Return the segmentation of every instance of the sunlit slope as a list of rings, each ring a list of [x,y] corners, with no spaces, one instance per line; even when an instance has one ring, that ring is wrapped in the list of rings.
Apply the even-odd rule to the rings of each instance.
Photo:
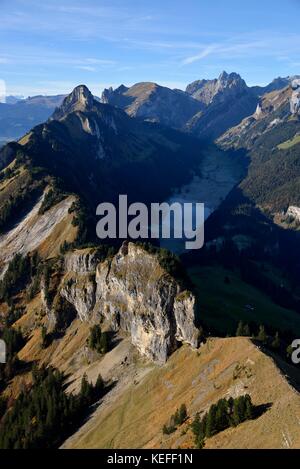
[[[226,339],[211,339],[196,352],[185,346],[175,352],[164,367],[155,367],[140,379],[135,380],[127,387],[120,387],[105,398],[89,421],[63,444],[65,448],[194,448],[194,438],[189,426],[196,412],[205,412],[211,404],[221,398],[249,393],[255,406],[264,405],[269,408],[257,419],[243,423],[236,428],[227,430],[206,441],[206,447],[239,448],[272,448],[299,447],[300,441],[299,423],[300,419],[300,396],[288,383],[271,358],[263,354],[248,338],[230,338]],[[182,403],[186,403],[189,420],[169,436],[162,435],[162,427]]]

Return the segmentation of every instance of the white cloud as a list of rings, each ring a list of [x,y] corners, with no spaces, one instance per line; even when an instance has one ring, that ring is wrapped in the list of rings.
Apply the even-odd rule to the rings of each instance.
[[[195,55],[185,58],[182,62],[183,65],[190,64],[200,60],[208,56],[214,51],[218,48],[217,47],[216,45],[210,45],[203,49],[199,54]]]
[[[265,57],[271,57],[277,60],[283,60],[287,53],[299,54],[300,50],[300,36],[293,34],[273,34],[265,32],[257,32],[254,39],[252,34],[246,34],[233,38],[229,38],[216,44],[209,44],[198,53],[185,57],[181,62],[182,65],[188,65],[201,60],[212,55],[219,59],[233,59]]]
[[[84,71],[95,72],[96,70],[96,68],[91,66],[87,66],[87,65],[85,66],[78,66],[77,68]]]

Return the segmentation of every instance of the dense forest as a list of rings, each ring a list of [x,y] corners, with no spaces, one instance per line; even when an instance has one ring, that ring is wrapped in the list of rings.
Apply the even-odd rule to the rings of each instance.
[[[52,448],[58,447],[65,437],[79,424],[86,414],[90,405],[100,399],[105,392],[105,387],[100,374],[94,386],[88,382],[86,375],[83,376],[79,395],[74,395],[66,392],[64,383],[65,379],[64,375],[51,367],[40,367],[32,370],[33,382],[32,387],[21,392],[11,407],[5,411],[5,403],[0,402],[0,412],[5,413],[0,423],[0,449]]]

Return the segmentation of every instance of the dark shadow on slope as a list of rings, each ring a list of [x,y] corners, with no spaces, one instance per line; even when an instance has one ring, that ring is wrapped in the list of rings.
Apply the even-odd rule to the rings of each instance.
[[[116,385],[118,381],[114,381],[106,384],[103,391],[103,394],[100,399],[99,399],[85,409],[83,409],[80,415],[72,427],[68,427],[67,431],[60,435],[60,440],[55,447],[60,447],[64,442],[74,434],[89,420],[92,415],[97,409],[103,400],[106,394],[108,394]]]
[[[266,412],[272,407],[273,403],[265,403],[260,405],[254,406],[254,415],[252,420],[254,420],[258,418],[264,414]]]

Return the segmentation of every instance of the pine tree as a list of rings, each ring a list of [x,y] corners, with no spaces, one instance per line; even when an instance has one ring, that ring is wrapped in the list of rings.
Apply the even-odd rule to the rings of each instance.
[[[206,412],[201,421],[201,423],[198,435],[198,441],[197,443],[204,441],[204,440],[206,436],[206,432],[207,424],[208,415]]]
[[[224,399],[220,399],[217,404],[216,419],[216,428],[218,432],[223,430],[228,427],[228,404],[226,400]]]
[[[240,418],[240,423],[244,421],[246,419],[245,414],[246,416],[246,401],[245,396],[241,396],[237,398],[237,402],[238,410]]]
[[[248,324],[245,324],[243,332],[243,336],[248,337],[252,336],[251,335],[250,328]]]
[[[279,334],[277,331],[271,345],[274,350],[276,350],[280,349],[281,343],[280,339]]]
[[[243,336],[243,334],[244,328],[243,323],[241,320],[238,324],[238,326],[236,332],[236,336],[238,337]]]
[[[205,444],[205,438],[200,436],[200,434],[196,439],[195,444],[196,442],[196,448],[199,449],[203,449],[203,448]]]
[[[95,383],[95,388],[96,396],[99,397],[100,397],[103,391],[104,387],[104,382],[100,373],[97,378],[96,385]]]
[[[287,358],[289,358],[290,359],[294,349],[293,348],[291,344],[287,346],[286,350],[286,354]]]
[[[182,404],[180,408],[178,413],[179,415],[178,414],[179,420],[179,425],[180,425],[186,420],[187,416],[187,409],[185,404]]]
[[[200,414],[198,413],[196,413],[196,415],[191,425],[192,430],[195,435],[197,436],[200,432],[201,427],[201,423]]]
[[[260,325],[259,328],[258,337],[257,335],[257,340],[263,343],[264,344],[266,344],[267,340],[267,336],[265,331],[265,327],[262,325]]]
[[[88,382],[86,373],[82,376],[80,395],[81,399],[84,404],[88,405],[92,402],[93,396],[93,388],[92,384]]]
[[[45,326],[42,326],[41,333],[42,344],[42,348],[47,348],[48,344],[47,330]]]
[[[175,426],[180,425],[180,421],[179,410],[177,409],[174,415],[171,416],[171,424],[174,424]]]
[[[166,424],[164,426],[163,424],[163,429],[162,430],[163,434],[167,435],[168,434],[169,434],[168,428]]]
[[[214,404],[210,407],[207,418],[205,435],[208,437],[209,437],[213,436],[216,432],[217,431],[216,424],[216,414],[217,408]]]
[[[103,332],[101,335],[99,346],[100,352],[104,354],[107,353],[108,349],[108,337],[106,332]]]
[[[254,410],[250,395],[248,393],[245,397],[245,419],[253,419],[254,415]]]

